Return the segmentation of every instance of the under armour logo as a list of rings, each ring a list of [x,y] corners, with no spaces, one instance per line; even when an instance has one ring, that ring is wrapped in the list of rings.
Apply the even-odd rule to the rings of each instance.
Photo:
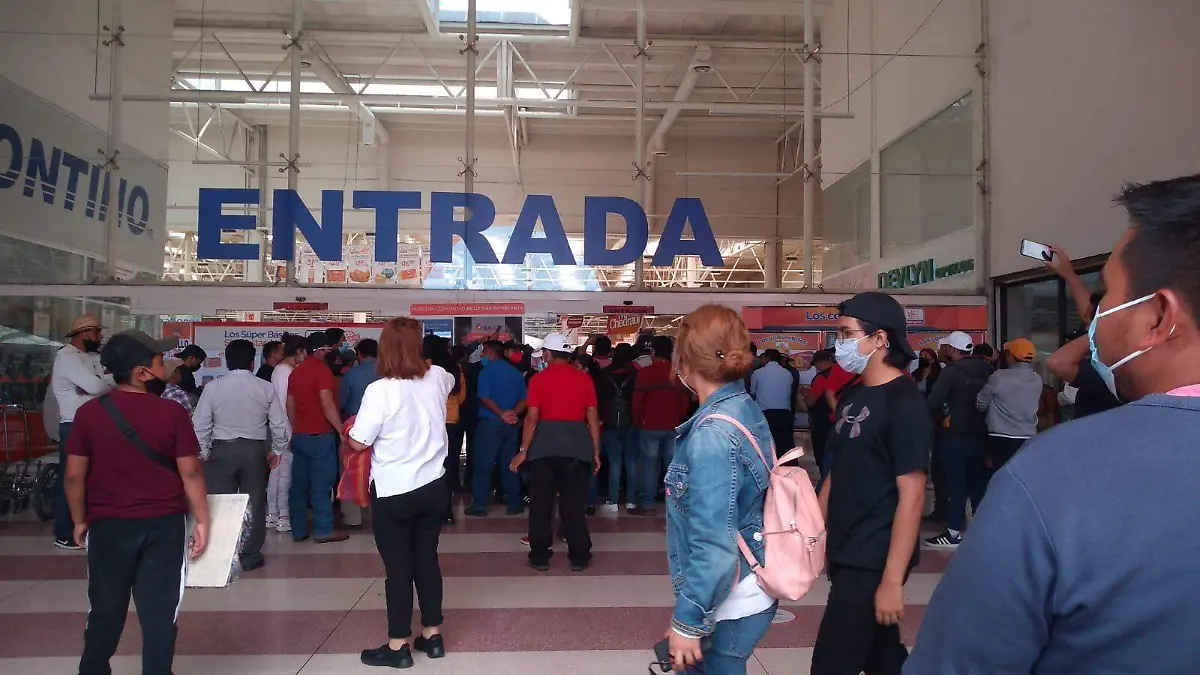
[[[835,427],[836,433],[840,434],[843,426],[847,423],[853,424],[849,435],[850,438],[857,438],[861,432],[860,424],[870,416],[869,408],[864,406],[859,414],[855,416],[851,414],[852,405],[847,405],[843,410],[842,415]]]

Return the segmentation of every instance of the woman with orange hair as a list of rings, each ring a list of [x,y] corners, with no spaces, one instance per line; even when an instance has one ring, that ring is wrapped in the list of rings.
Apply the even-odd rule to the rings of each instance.
[[[669,564],[676,600],[668,636],[673,665],[678,670],[702,667],[708,675],[745,675],[749,656],[768,629],[775,614],[776,601],[762,590],[751,567],[743,562],[736,539],[740,533],[761,565],[765,562],[763,523],[764,501],[770,470],[744,433],[734,425],[713,415],[731,417],[748,430],[765,453],[771,446],[772,434],[760,408],[747,393],[743,380],[752,367],[753,356],[747,349],[751,339],[739,315],[728,307],[708,305],[683,318],[673,358],[676,377],[699,401],[699,410],[678,428],[675,454],[666,475]]]
[[[427,364],[422,351],[423,329],[418,321],[405,317],[391,319],[380,334],[378,354],[378,380],[368,385],[347,442],[355,451],[371,451],[371,505],[374,521],[374,537],[385,566],[388,627],[388,641],[380,647],[362,651],[361,659],[365,665],[407,668],[413,665],[411,649],[423,650],[432,659],[446,656],[441,632],[443,585],[437,553],[440,531],[448,509],[449,495],[445,481],[445,462],[447,455],[446,402],[456,378],[439,366]],[[410,645],[414,582],[420,604],[422,632]]]

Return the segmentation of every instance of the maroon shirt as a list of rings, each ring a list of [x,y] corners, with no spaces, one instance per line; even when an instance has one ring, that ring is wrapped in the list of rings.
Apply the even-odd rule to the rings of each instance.
[[[188,513],[188,506],[181,477],[146,458],[123,437],[98,400],[91,400],[79,409],[68,437],[67,454],[90,458],[86,484],[86,517],[89,523],[110,519],[132,520],[154,518]],[[148,394],[114,391],[109,395],[127,421],[151,449],[173,459],[199,455],[200,448],[187,411],[176,402]]]
[[[679,384],[671,361],[655,360],[652,364],[639,370],[636,376],[633,402],[633,419],[637,429],[660,431],[673,430],[687,419],[691,401],[690,393]]]

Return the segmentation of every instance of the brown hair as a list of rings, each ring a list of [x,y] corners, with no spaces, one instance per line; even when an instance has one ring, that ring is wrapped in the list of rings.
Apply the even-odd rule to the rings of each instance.
[[[377,373],[383,378],[390,378],[411,380],[422,378],[430,368],[423,356],[423,331],[420,322],[408,317],[397,317],[388,321],[382,331],[379,339]]]
[[[683,364],[691,371],[712,382],[727,383],[742,379],[753,367],[753,357],[749,351],[750,337],[743,321],[733,309],[719,305],[706,305],[684,317],[677,334],[674,361],[677,372]]]

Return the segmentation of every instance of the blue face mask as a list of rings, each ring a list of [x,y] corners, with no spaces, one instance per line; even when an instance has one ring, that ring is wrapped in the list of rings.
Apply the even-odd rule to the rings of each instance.
[[[835,344],[835,360],[842,369],[853,374],[862,374],[865,370],[871,357],[877,350],[865,355],[861,354],[858,349],[859,342],[867,336],[863,338],[838,340]]]
[[[1141,304],[1154,298],[1156,294],[1148,295],[1096,314],[1089,326],[1088,335],[1091,358],[1090,359],[1091,364],[1114,396],[1119,397],[1116,386],[1114,371],[1121,366],[1126,364],[1150,350],[1148,349],[1136,351],[1119,360],[1111,366],[1104,364],[1099,356],[1095,338],[1097,324],[1101,318]]]

